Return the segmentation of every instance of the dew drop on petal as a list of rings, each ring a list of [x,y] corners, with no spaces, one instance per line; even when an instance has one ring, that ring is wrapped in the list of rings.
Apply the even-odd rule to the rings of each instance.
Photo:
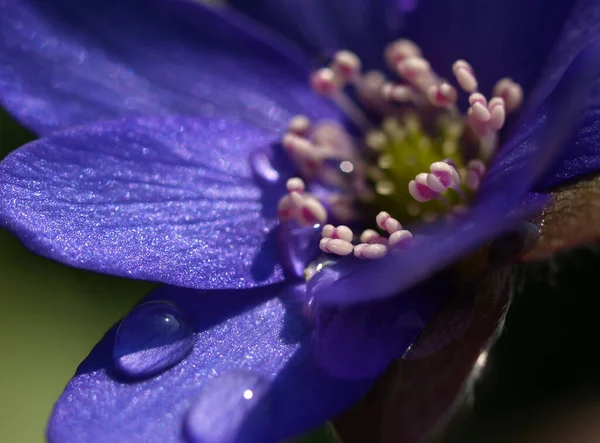
[[[127,315],[121,323],[117,332],[113,352],[113,359],[115,368],[120,374],[129,378],[139,379],[158,374],[180,362],[193,348],[195,340],[192,326],[176,305],[166,302],[154,301],[140,305]]]
[[[190,443],[253,443],[267,441],[266,433],[272,433],[276,422],[273,405],[267,395],[269,384],[264,378],[254,372],[238,370],[226,373],[207,383],[201,390],[197,398],[189,410],[184,422],[185,435]]]

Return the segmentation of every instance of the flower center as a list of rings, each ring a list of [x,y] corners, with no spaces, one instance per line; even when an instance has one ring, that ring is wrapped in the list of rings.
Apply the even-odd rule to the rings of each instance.
[[[293,220],[302,226],[323,225],[320,247],[326,253],[343,256],[353,253],[356,257],[370,259],[382,258],[391,250],[406,247],[412,243],[413,234],[400,223],[430,222],[440,217],[459,217],[466,212],[486,172],[487,165],[497,149],[498,133],[502,128],[507,114],[514,112],[522,102],[523,92],[519,85],[507,77],[498,81],[489,100],[479,91],[477,78],[471,65],[463,60],[457,60],[452,68],[456,83],[468,96],[469,108],[462,114],[457,106],[458,88],[438,76],[413,42],[401,39],[385,47],[385,58],[391,70],[402,82],[388,79],[379,71],[361,72],[361,60],[351,52],[339,51],[329,65],[312,74],[311,83],[314,90],[334,101],[348,116],[359,130],[359,137],[333,122],[323,121],[313,123],[303,115],[292,118],[281,144],[298,167],[301,175],[287,181],[288,194],[281,198],[278,207],[278,216],[281,221]],[[377,229],[367,229],[357,236],[351,227],[358,226],[365,218],[374,219]]]

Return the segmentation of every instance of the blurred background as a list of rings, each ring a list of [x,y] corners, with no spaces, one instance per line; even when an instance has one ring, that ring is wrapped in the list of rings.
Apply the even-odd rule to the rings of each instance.
[[[464,407],[447,432],[444,443],[600,443],[600,423],[598,345],[600,331],[598,311],[600,256],[596,248],[583,248],[577,251],[564,253],[550,263],[521,265],[519,290],[508,316],[505,332],[491,353],[481,380],[476,387],[475,403]],[[1,441],[9,443],[38,443],[43,441],[46,422],[54,402],[79,364],[106,330],[123,316],[153,286],[147,283],[124,280],[72,269],[33,255],[6,231],[0,230],[0,398],[0,417]],[[32,139],[32,135],[18,126],[5,114],[0,114],[0,159],[13,149]],[[313,442],[329,440],[323,435],[309,439]]]

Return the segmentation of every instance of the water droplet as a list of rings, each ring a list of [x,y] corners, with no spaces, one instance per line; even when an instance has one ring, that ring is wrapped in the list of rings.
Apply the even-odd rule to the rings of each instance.
[[[203,388],[187,414],[184,424],[186,436],[191,443],[252,443],[264,441],[272,441],[277,423],[273,403],[267,396],[269,386],[267,381],[258,374],[248,371],[235,371],[226,373],[207,383]]]
[[[301,227],[293,222],[281,222],[278,227],[277,234],[277,239],[281,260],[284,265],[287,272],[293,276],[303,278],[305,269],[310,262],[320,253],[319,242],[321,230],[321,226],[317,225],[307,228]]]
[[[117,332],[113,352],[114,368],[123,375],[132,378],[142,378],[157,374],[164,371],[181,361],[193,348],[195,337],[191,326],[177,306],[168,302],[154,301],[140,305],[127,315],[121,323]]]

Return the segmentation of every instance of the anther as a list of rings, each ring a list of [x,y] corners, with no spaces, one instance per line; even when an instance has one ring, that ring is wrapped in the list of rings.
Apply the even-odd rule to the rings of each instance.
[[[457,92],[454,87],[447,83],[442,83],[435,85],[430,85],[427,89],[426,94],[429,102],[435,106],[440,107],[447,106],[456,103],[457,97]]]
[[[420,202],[423,202],[431,200],[437,197],[439,194],[430,188],[427,182],[428,173],[420,173],[414,178],[416,179],[410,181],[408,187],[410,195],[416,200]]]
[[[305,184],[303,180],[297,177],[295,177],[287,180],[286,185],[288,192],[293,193],[291,192],[303,193],[305,190]]]
[[[521,106],[523,99],[523,91],[520,85],[509,78],[503,78],[496,83],[493,90],[494,96],[501,97],[505,101],[506,113],[512,113]]]
[[[460,176],[455,166],[446,162],[435,162],[430,165],[431,174],[428,174],[427,181],[427,185],[434,191],[438,193],[444,192],[447,188],[453,188],[455,189],[459,187],[461,182]]]
[[[320,241],[319,246],[322,251],[326,253],[330,253],[341,256],[346,256],[352,253],[354,246],[349,242],[341,239],[323,238]]]
[[[485,164],[480,160],[471,160],[467,166],[467,170],[464,181],[466,186],[473,191],[476,191],[479,187],[484,175],[486,171]]]
[[[497,131],[503,127],[505,120],[505,114],[506,116],[505,108],[505,104],[504,100],[500,97],[495,97],[490,100],[488,107],[490,113],[490,117],[489,124],[492,130]]]
[[[377,243],[384,244],[388,241],[387,240],[374,230],[370,229],[368,229],[363,231],[360,237],[360,241],[363,243]]]
[[[405,59],[397,64],[396,68],[399,74],[410,82],[413,83],[417,83],[421,79],[428,77],[430,75],[431,69],[429,62],[423,58],[414,56]]]
[[[288,132],[300,136],[306,136],[310,128],[310,122],[309,118],[303,115],[295,115],[290,121],[288,125]]]
[[[411,245],[413,241],[413,236],[411,232],[407,230],[399,230],[392,233],[389,238],[389,244],[390,248],[394,248],[397,249],[405,247]]]
[[[344,50],[336,53],[333,60],[332,67],[335,72],[343,79],[348,82],[353,82],[359,77],[361,69],[361,61],[355,54],[349,51]]]
[[[392,234],[394,232],[402,229],[402,226],[399,221],[394,218],[390,216],[390,214],[384,211],[380,211],[376,217],[376,222],[379,227],[383,230],[385,230],[388,234]]]
[[[381,92],[382,88],[386,81],[385,76],[380,71],[370,71],[365,73],[356,84],[358,95],[367,107],[376,108],[381,105],[383,98]]]
[[[411,103],[409,102],[417,103],[419,97],[417,92],[411,87],[406,85],[402,85],[390,83],[387,83],[382,86],[381,92],[384,99],[388,101],[394,101],[400,103]]]
[[[311,83],[312,87],[318,94],[326,96],[330,96],[340,90],[342,86],[333,69],[329,68],[322,68],[312,74],[311,79]]]
[[[386,245],[374,243],[370,244],[362,243],[354,247],[354,254],[357,258],[366,259],[379,259],[384,257],[387,253],[387,247]]]
[[[289,193],[280,199],[277,207],[278,213],[278,219],[283,221],[294,220],[301,226],[312,226],[315,224],[323,224],[327,219],[327,212],[321,203],[313,196],[305,192],[305,185],[302,179],[298,178],[291,178],[285,183]]]
[[[421,50],[416,44],[409,40],[402,39],[394,42],[388,45],[385,49],[385,58],[390,68],[394,69],[398,63],[409,57],[421,57]]]
[[[452,67],[453,72],[457,81],[463,90],[467,92],[472,93],[476,91],[478,87],[478,83],[476,77],[472,68],[470,64],[464,60],[457,60]]]

